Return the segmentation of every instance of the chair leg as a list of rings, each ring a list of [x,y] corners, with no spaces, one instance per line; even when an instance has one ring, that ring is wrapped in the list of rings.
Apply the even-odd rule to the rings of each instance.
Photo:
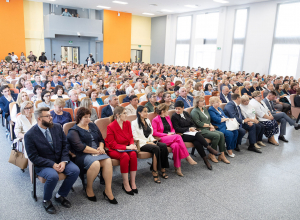
[[[33,177],[33,187],[32,196],[35,201],[37,201],[36,190],[36,174],[34,169],[34,165],[32,171],[33,169],[32,173],[33,171],[32,179]]]

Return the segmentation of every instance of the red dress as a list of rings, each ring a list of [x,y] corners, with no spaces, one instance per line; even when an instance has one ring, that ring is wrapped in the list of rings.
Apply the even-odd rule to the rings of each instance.
[[[120,160],[120,167],[121,173],[128,173],[129,169],[131,171],[136,171],[137,169],[137,155],[135,151],[127,152],[120,152],[116,150],[126,150],[126,146],[128,146],[135,143],[134,142],[134,141],[131,128],[131,123],[128,121],[123,122],[123,129],[121,129],[121,128],[116,120],[115,120],[107,126],[107,135],[105,139],[105,146],[109,149],[108,154],[112,159],[115,159]]]

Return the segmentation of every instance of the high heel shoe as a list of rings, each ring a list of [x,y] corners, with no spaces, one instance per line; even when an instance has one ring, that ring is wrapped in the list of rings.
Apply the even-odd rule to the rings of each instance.
[[[134,193],[138,194],[138,189],[136,188],[137,189],[132,189],[130,181],[129,184],[133,192]]]
[[[175,168],[175,172],[178,176],[183,177],[184,176],[181,171],[178,170],[178,168]]]
[[[218,161],[213,154],[209,154],[208,156],[208,160],[209,158],[212,162],[217,163],[218,163]]]
[[[204,162],[208,169],[211,170],[212,170],[212,167],[208,160],[206,156],[204,157],[203,158]]]
[[[97,201],[96,196],[91,197],[90,198],[87,194],[85,189],[86,196],[88,199],[89,200],[95,202]]]
[[[223,162],[227,164],[230,164],[230,160],[229,162],[226,157],[224,156],[226,155],[220,155],[218,158],[218,160]]]
[[[125,187],[124,189],[124,184],[122,182],[122,188],[126,193],[126,194],[130,195],[134,195],[134,194],[133,190],[129,191],[126,191]]]
[[[153,170],[152,172],[156,174],[156,175],[151,174],[153,175],[154,182],[159,184],[161,183],[160,179],[159,181],[158,172]],[[156,179],[156,180],[155,181],[155,179]]]
[[[221,155],[222,154],[218,151],[214,149],[210,146],[207,146],[207,151],[208,149],[209,153],[214,155],[217,156]]]
[[[104,199],[107,198],[109,202],[109,203],[114,204],[118,204],[117,200],[115,198],[111,200],[109,199],[104,190],[103,193]]]

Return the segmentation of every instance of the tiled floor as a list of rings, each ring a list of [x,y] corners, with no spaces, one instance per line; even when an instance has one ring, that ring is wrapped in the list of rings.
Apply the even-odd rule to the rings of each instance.
[[[37,181],[37,193],[38,199],[36,203],[31,197],[32,187],[27,169],[24,174],[16,167],[7,162],[10,154],[10,142],[5,139],[5,130],[0,127],[0,172],[1,176],[0,187],[0,219],[60,219],[183,219],[265,219],[269,220],[274,219],[300,219],[300,191],[299,187],[300,179],[300,132],[288,126],[288,133],[287,138],[289,143],[280,142],[280,146],[272,146],[268,144],[262,148],[263,154],[257,154],[246,150],[245,138],[241,153],[236,153],[236,158],[230,158],[231,164],[229,165],[223,163],[213,164],[213,171],[207,170],[198,153],[196,159],[199,165],[189,166],[187,162],[183,161],[182,171],[185,176],[181,177],[176,176],[172,165],[168,172],[169,180],[162,179],[162,184],[159,185],[153,182],[149,169],[148,160],[139,160],[137,176],[137,185],[139,189],[139,194],[132,197],[124,193],[121,189],[121,178],[118,167],[114,168],[113,187],[114,194],[119,203],[117,206],[110,204],[101,197],[104,187],[99,185],[98,179],[94,184],[94,190],[98,199],[96,203],[91,202],[86,199],[82,190],[81,181],[78,179],[74,186],[75,192],[71,192],[68,197],[72,204],[72,208],[66,209],[53,202],[58,211],[55,216],[46,214],[42,206],[43,185]]]

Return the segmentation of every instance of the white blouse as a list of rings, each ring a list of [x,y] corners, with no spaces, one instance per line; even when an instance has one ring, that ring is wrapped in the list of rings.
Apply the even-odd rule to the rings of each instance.
[[[31,127],[37,123],[37,122],[34,116],[34,113],[32,113],[32,115],[31,124],[29,121],[26,116],[21,114],[21,115],[18,116],[16,122],[14,131],[16,135],[16,136],[20,133],[25,134]]]
[[[248,103],[251,104],[255,109],[255,110],[257,117],[259,121],[269,121],[269,119],[263,118],[264,115],[268,115],[269,109],[266,107],[264,102],[263,101],[260,103],[256,100],[254,98]]]
[[[249,103],[248,105],[244,105],[240,104],[241,111],[242,115],[246,118],[255,119],[256,112],[254,107]]]

